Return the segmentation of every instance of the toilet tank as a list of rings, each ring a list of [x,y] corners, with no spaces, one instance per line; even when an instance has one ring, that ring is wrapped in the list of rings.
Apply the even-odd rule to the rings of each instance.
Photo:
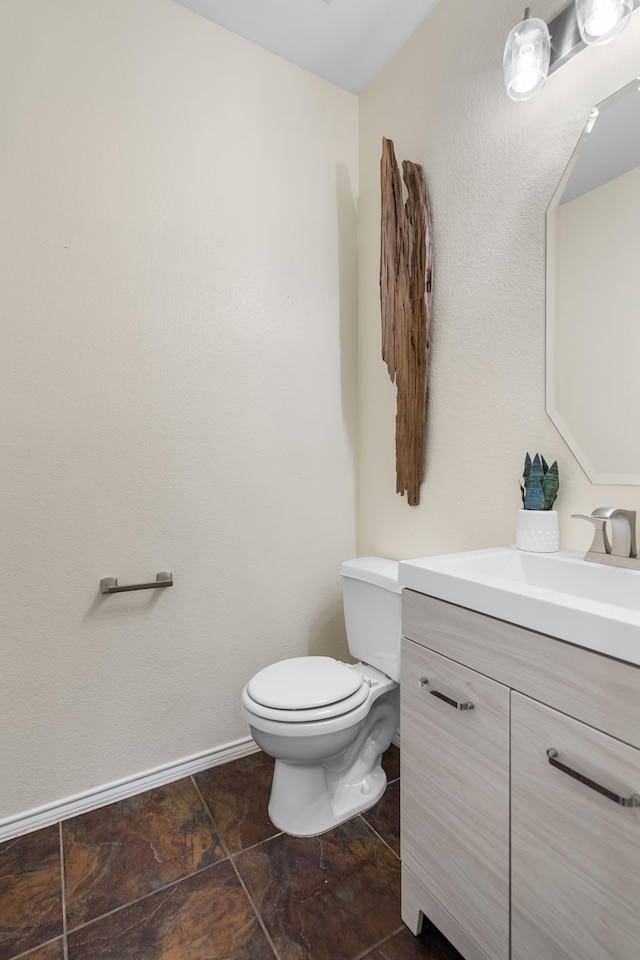
[[[401,589],[398,584],[398,562],[378,557],[363,557],[344,562],[341,567],[343,586],[344,613],[349,651],[352,656],[378,669],[398,683],[400,678],[401,606]]]

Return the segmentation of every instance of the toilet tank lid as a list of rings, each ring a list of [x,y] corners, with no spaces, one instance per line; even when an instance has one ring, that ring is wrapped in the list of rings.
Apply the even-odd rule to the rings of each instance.
[[[362,557],[343,562],[341,566],[341,576],[349,578],[364,581],[397,593],[402,592],[398,580],[399,562],[381,557]]]

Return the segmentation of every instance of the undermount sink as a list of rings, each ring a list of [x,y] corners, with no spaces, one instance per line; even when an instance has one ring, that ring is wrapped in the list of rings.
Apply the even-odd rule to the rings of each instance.
[[[469,608],[619,659],[640,665],[640,571],[602,565],[585,561],[581,553],[562,550],[555,553],[529,553],[512,546],[487,549],[404,561],[399,566],[400,585],[461,606]]]

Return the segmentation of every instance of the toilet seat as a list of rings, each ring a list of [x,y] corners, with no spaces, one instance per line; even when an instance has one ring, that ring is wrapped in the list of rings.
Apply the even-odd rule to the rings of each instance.
[[[357,708],[367,699],[370,689],[361,674],[354,668],[328,657],[310,657],[291,658],[275,663],[258,672],[245,687],[242,697],[244,707],[255,715],[284,722],[305,722],[328,719],[341,716]]]

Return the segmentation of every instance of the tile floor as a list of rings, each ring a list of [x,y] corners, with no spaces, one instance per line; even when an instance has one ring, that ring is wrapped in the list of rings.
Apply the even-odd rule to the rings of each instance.
[[[415,939],[402,925],[400,917],[399,810],[399,754],[392,746],[383,759],[390,785],[378,806],[318,838],[298,839],[279,833],[267,817],[272,761],[260,752],[0,845],[0,960],[239,960],[462,960],[450,944],[432,927]]]

